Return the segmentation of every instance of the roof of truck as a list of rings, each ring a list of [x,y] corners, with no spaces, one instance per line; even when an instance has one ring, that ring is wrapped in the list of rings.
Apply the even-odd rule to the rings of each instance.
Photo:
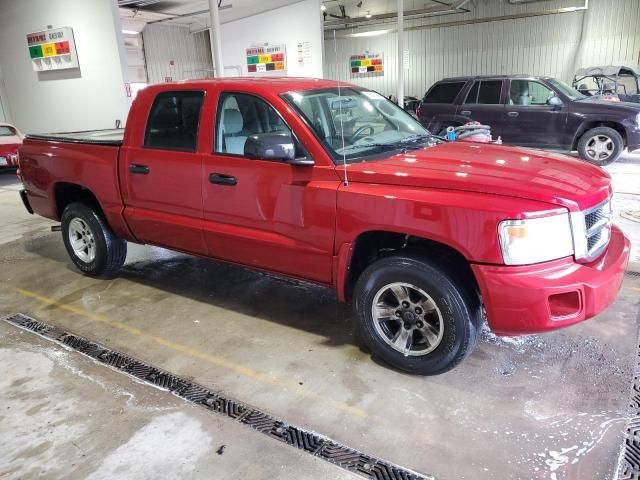
[[[304,90],[324,88],[340,86],[353,86],[352,84],[331,80],[303,77],[260,76],[262,77],[230,77],[207,79],[202,79],[186,80],[170,83],[152,85],[146,88],[153,88],[161,90],[168,85],[180,87],[203,88],[214,85],[228,88],[253,86],[262,89],[267,89],[274,93],[282,93],[294,90]]]

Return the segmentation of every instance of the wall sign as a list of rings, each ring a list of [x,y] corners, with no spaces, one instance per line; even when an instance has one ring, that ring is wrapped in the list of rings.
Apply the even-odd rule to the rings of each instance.
[[[72,28],[68,27],[48,30],[27,34],[27,44],[34,71],[62,70],[63,69],[78,68],[79,66],[75,45]]]
[[[350,58],[350,65],[352,74],[359,74],[384,73],[383,57],[382,54],[376,53],[366,53],[364,54],[352,55]]]
[[[282,44],[274,45],[265,44],[264,46],[246,48],[246,56],[247,70],[249,74],[253,74],[270,72],[277,73],[286,73],[286,45]]]

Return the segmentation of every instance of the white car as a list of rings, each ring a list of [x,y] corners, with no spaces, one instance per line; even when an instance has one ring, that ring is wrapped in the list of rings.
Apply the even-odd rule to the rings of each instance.
[[[13,125],[5,123],[0,123],[0,169],[9,168],[17,168],[18,149],[23,140],[23,134]]]

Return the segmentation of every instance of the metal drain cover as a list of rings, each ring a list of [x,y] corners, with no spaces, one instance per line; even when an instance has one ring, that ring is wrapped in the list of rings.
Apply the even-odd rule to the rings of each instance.
[[[229,397],[155,367],[129,356],[115,351],[101,344],[62,330],[22,314],[16,314],[3,319],[9,323],[64,345],[94,359],[98,362],[132,376],[148,384],[164,389],[185,400],[232,419],[274,439],[308,453],[367,479],[380,480],[434,480],[433,476],[423,475],[346,446],[321,434],[303,429]]]

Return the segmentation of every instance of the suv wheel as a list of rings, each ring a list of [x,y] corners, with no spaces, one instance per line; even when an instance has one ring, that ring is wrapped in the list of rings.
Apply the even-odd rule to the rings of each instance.
[[[466,289],[452,280],[444,270],[425,260],[409,255],[398,255],[376,261],[365,270],[356,284],[354,306],[362,339],[371,350],[374,356],[399,369],[413,374],[432,375],[443,373],[453,368],[474,349],[481,320],[480,302]]]
[[[622,136],[615,130],[609,127],[598,127],[589,130],[584,133],[580,139],[578,145],[578,151],[581,158],[597,165],[604,166],[611,164],[619,157],[624,149],[624,142]]]
[[[71,259],[78,269],[87,275],[108,277],[114,275],[124,263],[127,252],[127,242],[115,236],[103,218],[95,210],[83,203],[76,202],[68,205],[63,212],[61,221],[63,240],[66,249]]]

